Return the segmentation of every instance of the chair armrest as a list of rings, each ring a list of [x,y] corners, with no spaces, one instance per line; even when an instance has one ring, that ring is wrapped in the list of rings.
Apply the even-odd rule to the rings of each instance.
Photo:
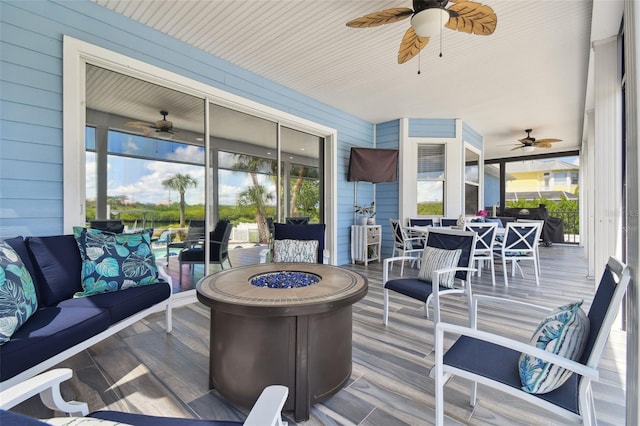
[[[156,259],[156,265],[158,273],[158,276],[164,280],[164,281],[168,282],[171,287],[173,287],[172,277],[165,271],[163,263],[158,259]]]
[[[287,386],[277,385],[272,385],[265,388],[252,408],[244,423],[244,426],[286,426],[287,422],[282,421],[282,417],[281,413],[289,392]]]
[[[324,249],[323,252],[323,264],[329,264],[330,260],[330,253],[329,249]]]
[[[262,263],[267,263],[267,256],[271,253],[271,249],[264,249],[260,251],[259,256],[259,263],[264,264]]]
[[[400,260],[416,260],[416,258],[412,256],[397,256],[395,257],[385,258],[383,261],[383,284],[387,282],[388,280],[388,274],[389,266],[392,262]],[[416,249],[415,252],[422,251],[422,249]],[[414,252],[412,251],[406,251],[409,252]]]
[[[483,295],[473,295],[471,318],[471,328],[477,328],[477,322],[478,306],[479,302],[488,303],[490,304],[509,305],[518,309],[527,309],[539,312],[545,315],[552,311],[554,309],[543,306],[502,297]]]
[[[595,381],[599,380],[599,372],[593,368],[561,356],[536,347],[532,345],[502,336],[479,330],[468,327],[442,322],[438,322],[435,327],[435,358],[436,364],[442,365],[444,352],[444,333],[456,334],[460,336],[467,336],[498,345],[520,352],[526,353],[542,360],[564,368],[582,376],[587,377]],[[433,369],[430,375],[434,374]]]
[[[62,396],[60,390],[60,384],[72,377],[72,370],[68,368],[60,368],[58,369],[53,369],[32,377],[11,387],[4,389],[0,392],[0,409],[9,409],[37,394],[39,394],[44,405],[53,410],[67,413],[76,416],[84,416],[88,414],[88,406],[85,402],[65,401]]]

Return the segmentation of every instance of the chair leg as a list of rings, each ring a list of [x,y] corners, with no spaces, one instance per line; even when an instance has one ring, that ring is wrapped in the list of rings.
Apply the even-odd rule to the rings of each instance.
[[[182,264],[183,263],[179,262],[179,282],[180,288],[182,285]]]
[[[388,320],[389,300],[389,290],[384,288],[383,293],[383,323],[385,326],[388,325]]]
[[[534,273],[535,277],[536,285],[539,286],[539,263],[537,258],[535,256],[533,260],[534,262]]]
[[[506,258],[502,256],[503,271],[505,286],[506,287],[508,287],[508,275],[506,263]]]
[[[427,298],[427,299],[425,303],[425,315],[428,320],[429,318],[429,311],[428,307],[432,302],[432,295],[434,294],[430,294]]]
[[[493,258],[489,260],[491,270],[492,284],[495,288],[496,283],[495,280],[495,267],[494,260]]]

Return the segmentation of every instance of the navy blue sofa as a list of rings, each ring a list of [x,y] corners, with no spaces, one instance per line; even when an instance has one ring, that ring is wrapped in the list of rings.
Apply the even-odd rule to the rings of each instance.
[[[48,369],[154,312],[166,310],[166,331],[171,332],[170,282],[159,280],[158,284],[144,286],[73,299],[74,293],[82,291],[81,280],[81,256],[73,235],[42,237],[18,237],[5,240],[19,255],[32,277],[38,300],[38,310],[14,333],[9,341],[0,346],[0,389],[7,388]]]

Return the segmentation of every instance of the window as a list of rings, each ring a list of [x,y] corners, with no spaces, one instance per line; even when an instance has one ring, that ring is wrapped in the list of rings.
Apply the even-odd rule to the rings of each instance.
[[[465,147],[465,215],[474,215],[479,209],[479,196],[480,188],[479,165],[479,154]]]
[[[421,216],[432,215],[444,215],[445,169],[445,145],[441,144],[420,144],[418,148],[417,175],[417,214]]]

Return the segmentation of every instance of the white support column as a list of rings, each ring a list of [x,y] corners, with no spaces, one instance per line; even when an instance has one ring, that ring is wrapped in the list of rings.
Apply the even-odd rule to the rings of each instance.
[[[581,156],[580,185],[580,209],[582,216],[580,230],[580,240],[583,245],[588,262],[588,270],[587,274],[590,278],[595,276],[595,244],[593,243],[595,230],[594,220],[595,196],[595,172],[595,164],[594,147],[595,143],[594,134],[594,111],[590,110],[585,114],[586,126],[586,133],[583,140]]]
[[[594,239],[590,242],[595,246],[594,271],[603,271],[609,256],[614,255],[619,257],[621,253],[622,236],[621,221],[622,182],[621,159],[621,113],[620,108],[621,100],[620,81],[618,73],[618,48],[616,36],[602,41],[593,42],[594,57],[595,95],[594,128],[595,132],[594,156],[596,160],[594,166],[595,185],[594,198]]]
[[[632,274],[632,280],[627,291],[627,369],[626,382],[627,386],[626,403],[626,425],[640,425],[640,406],[638,402],[640,395],[640,278],[640,239],[639,232],[640,188],[639,181],[640,155],[639,142],[640,130],[639,126],[640,118],[640,67],[638,63],[638,51],[640,44],[640,8],[636,0],[624,0],[625,73],[626,81],[625,89],[626,109],[626,155],[627,210],[626,214],[627,226],[627,261],[631,268]]]

